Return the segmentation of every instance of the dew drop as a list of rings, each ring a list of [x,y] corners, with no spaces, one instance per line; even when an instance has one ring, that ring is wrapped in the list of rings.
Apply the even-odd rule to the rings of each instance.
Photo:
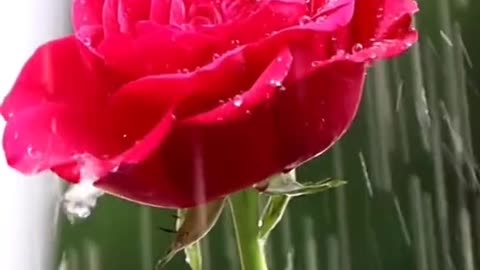
[[[27,149],[27,155],[32,158],[34,158],[34,159],[39,157],[40,153],[37,151],[31,146],[30,145]]]
[[[307,24],[311,22],[312,22],[312,18],[309,16],[305,15],[301,17],[299,21],[300,24],[303,25]]]
[[[235,40],[231,40],[231,44],[235,46],[239,46],[240,42],[238,39],[233,39]]]
[[[271,79],[273,80],[270,80],[270,85],[277,89],[277,90],[281,91],[285,91],[286,89],[286,88],[282,83],[281,81],[275,80]]]
[[[384,14],[384,9],[382,8],[378,8],[376,16],[377,20],[378,19],[382,18]]]
[[[81,37],[80,39],[82,43],[88,47],[92,45],[92,39],[89,37]]]
[[[320,61],[312,61],[311,64],[312,67],[319,67],[320,66],[322,62]]]
[[[127,134],[123,134],[122,137],[124,139],[125,139],[129,136]]]
[[[357,43],[355,44],[354,44],[352,48],[352,52],[355,53],[359,52],[363,50],[363,45],[361,43]]]
[[[220,58],[220,54],[216,53],[214,53],[212,57],[213,60],[217,60],[216,59]]]
[[[182,68],[184,69],[177,69],[177,73],[189,73],[190,71],[186,68]]]
[[[318,22],[322,22],[326,20],[327,18],[327,16],[326,15],[322,15],[318,17],[318,19],[317,17],[315,21]]]
[[[233,100],[233,103],[235,107],[241,107],[243,103],[243,100],[241,96],[237,95],[236,95]]]

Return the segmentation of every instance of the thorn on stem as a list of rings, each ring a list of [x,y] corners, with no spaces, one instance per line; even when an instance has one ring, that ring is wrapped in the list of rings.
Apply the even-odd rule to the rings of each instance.
[[[162,227],[158,226],[160,227],[156,227],[160,230],[168,233],[177,233],[177,232],[176,230]]]

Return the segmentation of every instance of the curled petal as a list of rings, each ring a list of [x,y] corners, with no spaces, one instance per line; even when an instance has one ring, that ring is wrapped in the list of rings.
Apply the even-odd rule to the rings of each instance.
[[[394,0],[357,0],[355,6],[355,12],[354,17],[351,23],[351,33],[354,37],[354,41],[367,46],[375,42],[380,42],[383,40],[400,40],[410,35],[415,32],[411,27],[413,14],[419,10],[416,2],[412,0],[406,0],[402,1]]]
[[[115,150],[118,146],[101,117],[96,111],[87,109],[75,111],[70,106],[49,103],[24,110],[10,119],[7,123],[3,139],[3,144],[8,164],[21,172],[29,174],[40,172],[50,168],[68,163],[83,162],[87,159],[93,161],[94,156],[100,157]]]
[[[108,96],[118,85],[119,79],[106,69],[103,62],[72,36],[50,42],[37,49],[24,66],[12,89],[3,102],[1,112],[6,119],[26,109],[34,107],[46,102],[53,102],[77,107],[96,106],[105,102]]]
[[[180,24],[184,23],[185,19],[185,5],[183,0],[151,0],[150,19],[155,22],[161,24]]]
[[[271,96],[264,94],[272,89],[266,88],[262,91],[252,91],[252,100],[263,98],[263,102],[245,103],[245,107],[236,108],[245,112],[245,117],[229,118],[227,110],[223,116],[220,109],[214,109],[218,118],[214,119],[208,112],[197,118],[188,118],[178,123],[160,147],[141,163],[128,165],[100,179],[96,185],[109,192],[137,202],[162,207],[189,207],[199,203],[199,197],[209,201],[261,181],[274,173],[297,166],[324,151],[340,138],[352,121],[358,107],[362,91],[365,71],[364,65],[346,60],[336,60],[302,73],[292,75],[293,65],[284,83],[285,90],[277,89]],[[269,68],[275,69],[282,66],[274,64],[275,58]],[[248,100],[248,91],[244,96]]]
[[[80,30],[83,26],[89,26],[102,25],[102,11],[105,0],[74,0],[72,4],[72,15],[74,30],[76,31]]]

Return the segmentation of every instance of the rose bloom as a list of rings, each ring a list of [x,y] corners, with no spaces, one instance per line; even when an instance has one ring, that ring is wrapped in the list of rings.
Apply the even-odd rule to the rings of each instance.
[[[32,174],[50,170],[69,182],[89,181],[106,192],[132,201],[157,207],[176,208],[191,207],[252,186],[277,173],[288,171],[317,156],[334,144],[348,129],[358,109],[367,69],[373,62],[394,57],[406,51],[417,39],[417,33],[411,26],[413,14],[418,10],[414,0],[275,0],[75,0],[73,4],[74,35],[52,41],[38,48],[25,65],[11,91],[1,106],[1,113],[7,122],[3,142],[8,164],[22,173]]]

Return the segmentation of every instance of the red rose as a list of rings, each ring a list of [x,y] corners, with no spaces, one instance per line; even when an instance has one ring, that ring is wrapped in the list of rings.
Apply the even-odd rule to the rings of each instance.
[[[418,35],[411,27],[412,14],[418,9],[414,0],[329,0],[305,1],[267,0],[257,1],[235,0],[75,0],[73,6],[75,35],[50,42],[37,50],[26,64],[0,110],[7,122],[3,143],[9,165],[24,173],[36,173],[49,169],[72,183],[88,178],[106,192],[141,203],[161,207],[189,207],[251,186],[278,172],[289,170],[322,153],[339,139],[351,124],[360,102],[366,70],[370,63],[399,55],[416,41]]]

